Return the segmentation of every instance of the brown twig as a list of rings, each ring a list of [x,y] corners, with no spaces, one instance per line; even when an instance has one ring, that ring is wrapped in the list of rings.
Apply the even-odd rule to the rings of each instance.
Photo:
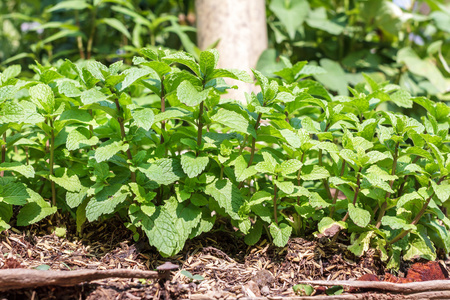
[[[127,269],[103,270],[87,270],[65,271],[56,271],[50,270],[46,271],[30,269],[2,269],[0,272],[0,291],[4,291],[14,289],[31,288],[41,286],[72,286],[83,282],[114,277],[121,278],[151,278],[158,279],[167,276],[164,272],[135,270]]]

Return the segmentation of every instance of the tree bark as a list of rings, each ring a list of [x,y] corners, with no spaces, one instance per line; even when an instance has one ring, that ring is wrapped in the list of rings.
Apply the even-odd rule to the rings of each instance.
[[[265,4],[265,0],[196,0],[197,34],[199,48],[205,50],[219,40],[217,47],[220,57],[218,67],[223,68],[229,68],[242,69],[252,74],[250,69],[255,67],[260,54],[267,48],[268,44],[266,19]],[[230,90],[226,98],[231,98],[245,102],[244,92],[250,93],[255,88],[253,84],[244,83],[234,80],[226,80],[228,84],[239,86],[239,90]]]

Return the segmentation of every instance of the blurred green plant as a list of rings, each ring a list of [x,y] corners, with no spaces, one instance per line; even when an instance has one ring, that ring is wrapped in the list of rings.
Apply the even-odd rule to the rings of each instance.
[[[369,74],[379,82],[387,80],[399,85],[411,94],[432,97],[441,100],[450,100],[450,69],[448,65],[450,58],[450,3],[440,0],[415,1],[409,0],[376,0],[372,1],[352,0],[271,0],[267,2],[269,38],[272,47],[261,56],[257,68],[267,76],[283,68],[278,58],[280,54],[290,57],[292,61],[307,60],[311,62],[311,66],[321,66],[324,70],[323,74],[316,74],[314,77],[332,91],[341,95],[348,95],[347,85],[355,85],[363,80],[362,73]]]
[[[94,58],[99,61],[111,63],[120,58],[130,59],[142,47],[166,47],[176,49],[183,49],[197,56],[199,52],[192,41],[195,36],[195,28],[190,25],[194,21],[186,16],[192,8],[192,0],[177,1],[173,0],[157,1],[119,0],[12,0],[0,2],[0,58],[3,64],[20,61],[24,67],[34,59],[45,64],[53,62],[63,57],[73,60]]]

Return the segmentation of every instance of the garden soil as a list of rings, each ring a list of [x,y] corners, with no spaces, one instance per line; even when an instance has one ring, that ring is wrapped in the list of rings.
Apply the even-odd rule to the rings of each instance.
[[[370,250],[362,257],[356,257],[346,249],[345,236],[337,243],[331,243],[326,240],[294,238],[283,248],[274,247],[266,239],[253,246],[248,246],[229,228],[224,224],[218,229],[187,242],[182,252],[172,258],[163,258],[146,241],[134,242],[129,230],[118,220],[108,221],[95,228],[91,224],[86,227],[81,237],[70,233],[76,231],[72,228],[68,228],[66,237],[59,237],[52,233],[55,227],[50,224],[29,226],[23,232],[16,229],[3,232],[0,237],[0,269],[29,268],[47,268],[67,271],[85,269],[107,270],[115,269],[152,270],[167,261],[179,265],[179,269],[172,272],[168,280],[119,279],[115,278],[87,282],[71,287],[48,286],[31,289],[20,289],[0,292],[0,299],[91,299],[227,299],[304,299],[295,294],[292,287],[300,280],[348,280],[357,279],[366,274],[372,274],[383,280],[386,276],[384,265],[377,252]],[[377,294],[373,291],[360,291],[358,298],[351,299],[405,299],[401,294]],[[450,269],[450,259],[442,256],[439,263],[447,277]],[[404,277],[412,262],[403,262],[397,277]],[[324,297],[325,287],[318,287],[312,296],[318,299]],[[184,275],[185,271],[202,276],[203,280],[193,280]],[[344,294],[326,299],[346,299]]]

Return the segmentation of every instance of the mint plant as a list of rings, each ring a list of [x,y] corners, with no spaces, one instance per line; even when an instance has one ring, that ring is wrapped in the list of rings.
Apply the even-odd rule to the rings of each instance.
[[[0,226],[3,231],[12,225],[23,226],[37,222],[59,210],[72,215],[81,233],[84,223],[120,216],[136,241],[144,236],[164,256],[171,256],[182,250],[186,240],[210,231],[218,218],[227,220],[238,229],[247,244],[254,245],[265,234],[277,247],[285,246],[291,236],[315,235],[332,239],[347,239],[350,251],[361,256],[371,247],[378,249],[390,268],[397,268],[401,257],[435,259],[437,251],[450,252],[449,235],[450,222],[447,212],[450,195],[448,133],[450,108],[443,103],[436,103],[424,97],[414,97],[396,85],[366,77],[365,81],[349,89],[351,96],[333,96],[320,84],[309,78],[321,70],[301,61],[294,64],[282,57],[283,68],[270,79],[254,69],[253,73],[262,92],[247,94],[247,105],[226,98],[227,85],[223,77],[252,82],[252,78],[243,71],[217,68],[218,54],[215,49],[201,52],[198,60],[188,53],[146,48],[141,50],[142,56],[133,58],[134,67],[117,62],[109,66],[95,61],[80,62],[60,61],[54,66],[34,66],[35,80],[16,79],[21,69],[12,65],[1,74],[0,101],[1,158],[0,171]],[[400,107],[411,108],[414,103],[423,107],[428,113],[419,120],[402,114],[380,110],[378,106],[388,101]],[[21,207],[16,215],[13,206]]]

